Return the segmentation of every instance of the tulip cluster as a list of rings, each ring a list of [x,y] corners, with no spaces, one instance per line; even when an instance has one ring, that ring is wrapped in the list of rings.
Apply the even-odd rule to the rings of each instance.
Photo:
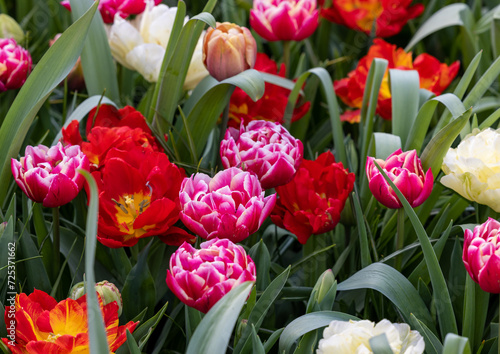
[[[32,60],[28,51],[19,45],[17,43],[14,39],[6,39],[0,38],[0,93],[10,89],[16,89],[22,87],[32,67]]]
[[[221,298],[233,288],[242,283],[256,280],[256,270],[254,262],[246,253],[243,247],[237,245],[226,239],[215,239],[201,243],[199,251],[185,242],[170,258],[170,268],[167,272],[166,281],[170,289],[183,303],[204,313],[208,312]]]
[[[22,293],[15,296],[15,312],[16,332],[14,344],[6,338],[2,338],[3,343],[15,354],[64,353],[89,352],[90,348],[88,329],[86,295],[76,300],[69,298],[59,302],[44,292],[36,289],[29,295]],[[104,324],[107,334],[108,344],[112,352],[116,351],[126,340],[126,330],[133,332],[138,322],[131,321],[122,326],[118,326],[118,304],[114,302],[104,305],[99,296],[100,307],[105,322]],[[6,307],[5,317],[6,319],[10,311]]]
[[[357,108],[355,111],[346,111],[341,117],[342,120],[354,123],[359,122],[360,116],[360,110],[369,70],[374,58],[382,58],[388,60],[388,66],[383,78],[379,93],[376,111],[383,119],[392,120],[392,103],[388,77],[388,69],[411,70],[416,70],[420,78],[420,88],[426,89],[432,92],[436,95],[440,95],[449,85],[457,74],[460,66],[459,61],[455,62],[449,66],[440,62],[434,57],[425,53],[417,56],[413,62],[411,52],[407,53],[402,49],[388,43],[381,39],[375,39],[373,44],[370,48],[367,55],[360,59],[355,70],[351,71],[346,78],[334,82],[334,88],[336,93],[343,102],[350,107]]]

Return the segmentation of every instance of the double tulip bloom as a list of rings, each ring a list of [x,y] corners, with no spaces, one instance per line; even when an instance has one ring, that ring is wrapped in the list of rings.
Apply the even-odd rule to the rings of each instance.
[[[272,122],[259,120],[253,121],[246,125],[241,124],[239,131],[233,128],[228,129],[220,146],[220,152],[222,163],[224,168],[237,167],[255,174],[259,179],[263,189],[267,189],[276,187],[289,182],[293,177],[303,158],[303,146],[301,141],[294,138],[281,124]]]
[[[170,258],[170,268],[167,272],[166,282],[169,288],[183,303],[200,311],[206,313],[227,293],[233,288],[242,283],[256,280],[256,270],[254,262],[246,253],[243,247],[235,244],[227,239],[215,239],[201,243],[199,251],[185,242]]]
[[[203,45],[203,62],[211,76],[220,81],[236,75],[241,72],[254,67],[256,59],[257,49],[256,42],[251,33],[248,29],[228,22],[217,23],[215,29],[210,26],[205,35]]]
[[[256,232],[274,207],[276,198],[275,194],[265,197],[259,181],[255,175],[233,167],[219,172],[212,178],[205,174],[199,173],[183,180],[179,195],[181,210],[180,219],[190,230],[202,238],[210,240],[214,238],[227,238],[235,242],[239,242]]]
[[[466,269],[473,280],[478,283],[482,290],[492,293],[500,293],[500,223],[494,219],[489,218],[486,222],[475,227],[473,231],[466,229],[464,238],[463,261]]]
[[[353,189],[355,176],[344,169],[342,163],[336,163],[333,154],[328,151],[318,156],[316,160],[312,161],[304,159],[291,183],[275,188],[279,197],[270,219],[279,226],[288,230],[296,235],[300,243],[305,244],[312,234],[320,234],[333,230],[340,220],[340,215],[345,205],[346,200]]]
[[[88,330],[87,308],[86,295],[76,300],[69,298],[59,302],[44,292],[36,289],[29,296],[23,293],[16,295],[15,304],[15,340],[14,345],[9,338],[2,338],[3,343],[15,354],[62,353],[88,353],[90,349]],[[104,305],[99,296],[99,302],[104,321],[110,351],[115,352],[126,340],[126,330],[133,332],[138,322],[131,321],[122,326],[118,326],[118,306],[115,301]],[[8,306],[5,311],[5,319],[10,314]]]
[[[28,51],[19,45],[17,43],[14,39],[8,39],[0,38],[0,93],[10,89],[16,89],[22,87],[32,67],[32,60]]]
[[[19,161],[15,159],[11,159],[11,169],[15,180],[18,185],[29,198],[38,203],[42,203],[46,207],[57,207],[65,204],[74,199],[82,188],[84,183],[84,177],[77,172],[78,169],[89,170],[89,160],[81,151],[79,146],[68,146],[64,147],[59,143],[51,148],[41,145],[36,147],[30,146],[26,146],[25,155]]]
[[[291,40],[295,41],[299,41],[311,36],[318,26],[318,20],[319,14],[316,0],[253,0],[253,8],[250,12],[250,25],[261,37],[269,41]]]
[[[432,191],[434,178],[430,168],[425,173],[415,150],[403,152],[400,148],[384,160],[367,157],[366,172],[369,183],[369,187],[376,200],[385,206],[389,208],[397,209],[402,207],[402,204],[394,191],[387,182],[375,165],[374,160],[379,165],[401,192],[408,202],[414,208],[422,204],[428,198]]]

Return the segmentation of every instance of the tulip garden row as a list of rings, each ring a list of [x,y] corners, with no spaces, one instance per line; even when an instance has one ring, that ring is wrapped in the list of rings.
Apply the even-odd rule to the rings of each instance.
[[[500,353],[500,135],[500,5],[487,0],[458,3],[445,0],[402,1],[296,0],[218,0],[177,2],[173,0],[0,0],[0,313],[0,347],[4,353],[336,353]]]

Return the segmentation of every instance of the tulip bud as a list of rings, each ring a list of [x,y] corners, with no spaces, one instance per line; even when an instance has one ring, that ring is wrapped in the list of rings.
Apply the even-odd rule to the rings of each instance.
[[[205,34],[203,46],[203,61],[205,66],[211,75],[219,81],[226,79],[246,70],[254,67],[257,53],[257,47],[256,42],[251,33],[248,29],[228,22],[218,23],[216,28],[209,28]]]
[[[5,14],[0,14],[0,38],[13,38],[17,42],[22,42],[24,39],[24,32],[18,23],[11,17]]]
[[[105,280],[100,282],[96,283],[95,288],[96,291],[99,295],[102,301],[104,306],[112,302],[116,302],[118,306],[118,316],[120,316],[122,312],[123,304],[122,298],[119,290],[114,284]],[[81,297],[85,294],[85,282],[82,281],[74,285],[70,291],[70,299],[76,300]]]
[[[307,307],[307,313],[324,310],[331,310],[335,299],[337,284],[335,277],[331,269],[327,269],[318,279],[314,287],[308,302]]]
[[[16,43],[16,40],[12,39],[6,39],[0,38],[0,93],[9,89],[15,89],[19,88],[24,84],[32,66],[32,60],[28,51]]]

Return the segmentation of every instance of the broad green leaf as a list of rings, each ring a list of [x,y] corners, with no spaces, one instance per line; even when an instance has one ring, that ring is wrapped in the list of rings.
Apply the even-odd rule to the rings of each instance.
[[[53,90],[68,74],[80,55],[89,25],[98,5],[96,2],[82,17],[66,30],[42,58],[35,67],[16,97],[0,128],[0,206],[4,203],[11,177],[10,164],[10,159],[17,157],[25,137],[38,111]]]
[[[140,350],[138,345],[134,338],[128,329],[126,329],[127,345],[129,349],[131,354],[141,354],[141,350]]]
[[[296,340],[305,334],[316,329],[328,326],[333,320],[342,321],[346,321],[353,320],[358,321],[359,319],[348,314],[332,311],[322,311],[320,312],[315,312],[298,317],[285,327],[280,337],[279,344],[279,353],[283,353],[288,354]]]
[[[265,244],[262,239],[252,247],[248,253],[254,262],[256,266],[256,272],[257,270],[256,279],[256,288],[260,291],[264,291],[270,283],[270,265],[271,261],[269,252]]]
[[[53,251],[52,242],[49,236],[49,233],[46,226],[45,219],[43,215],[42,205],[39,203],[34,203],[33,208],[33,218],[32,218],[35,230],[37,237],[39,247],[41,246],[40,252],[42,256],[42,260],[45,268],[50,272],[49,277],[53,281],[57,275],[52,274],[53,269],[52,265],[53,255]]]
[[[87,182],[89,190],[89,205],[86,228],[85,257],[85,271],[86,281],[85,288],[87,296],[87,304],[88,332],[91,354],[109,354],[109,349],[105,327],[95,288],[96,281],[94,271],[95,253],[97,238],[96,239],[97,232],[98,206],[98,190],[96,182],[94,178],[88,171],[82,170],[77,171],[83,175]]]
[[[489,30],[494,19],[495,15],[500,9],[500,5],[498,5],[483,15],[475,24],[473,31],[476,34],[480,34],[485,32]]]
[[[369,250],[368,236],[367,231],[364,214],[363,213],[357,191],[357,187],[355,185],[355,193],[351,193],[350,197],[351,205],[353,205],[352,209],[355,211],[356,222],[360,241],[361,263],[362,268],[366,267],[372,263],[372,261]]]
[[[319,341],[320,333],[321,332],[319,329],[307,333],[304,335],[302,337],[298,344],[296,350],[295,348],[294,354],[307,354],[314,353],[317,347],[318,339]]]
[[[472,13],[470,9],[466,4],[456,3],[444,7],[434,13],[425,23],[421,24],[419,28],[405,49],[406,52],[410,51],[412,47],[421,40],[429,35],[434,33],[442,29],[452,26],[464,26],[463,13],[464,12]]]
[[[214,353],[222,353],[226,352],[230,337],[239,314],[250,291],[254,282],[246,282],[234,288],[214,305],[205,316],[197,328],[192,337],[185,354]]]
[[[140,323],[133,333],[135,340],[139,343],[141,348],[146,344],[148,339],[163,317],[167,309],[168,303],[165,303],[159,311],[152,317],[144,322]]]
[[[264,342],[264,348],[266,353],[268,353],[280,337],[284,329],[285,328],[281,328],[279,329],[274,331],[274,333],[269,337],[267,341]]]
[[[390,155],[397,150],[402,148],[401,139],[399,136],[392,134],[385,133],[375,132],[372,137],[371,144],[369,151],[369,155],[376,158],[385,160]]]
[[[441,354],[442,350],[442,344],[433,332],[422,322],[417,318],[416,318],[414,314],[411,314],[411,318],[413,319],[413,329],[417,330],[423,337],[425,342],[425,350],[427,354]]]
[[[376,354],[393,354],[393,352],[387,339],[387,337],[384,332],[382,334],[372,337],[369,340],[370,347],[373,353]]]
[[[468,339],[464,337],[459,336],[453,333],[448,333],[445,338],[442,354],[471,354],[471,350]]]
[[[362,269],[354,274],[346,280],[337,285],[337,291],[343,291],[361,289],[371,289],[379,291],[389,299],[400,311],[406,323],[411,323],[411,314],[413,313],[425,323],[430,328],[435,331],[432,319],[426,307],[415,288],[403,275],[393,268],[383,263],[374,263]]]
[[[251,326],[252,335],[251,333],[252,343],[252,353],[255,354],[265,354],[265,350],[263,345],[261,341],[256,332],[256,330],[253,324]]]
[[[184,308],[185,310],[185,316],[186,342],[188,343],[194,332],[201,321],[202,319],[201,312],[193,308],[186,305]]]
[[[427,145],[421,156],[422,165],[424,170],[428,170],[430,167],[435,179],[440,172],[444,157],[454,141],[468,122],[471,115],[472,109],[467,109],[462,115],[451,122],[438,132]]]
[[[120,100],[115,64],[112,57],[110,48],[105,30],[103,20],[98,10],[93,17],[85,43],[81,55],[81,62],[87,90],[90,96],[98,95],[102,95],[103,93],[113,101],[119,104]],[[70,0],[72,17],[74,22],[87,11],[87,10],[95,2],[92,0]]]
[[[392,105],[392,134],[399,136],[401,139],[401,145],[404,147],[409,136],[411,127],[415,124],[419,105],[419,90],[420,86],[419,79],[419,75],[417,71],[413,70],[403,71],[405,70],[390,69],[389,74],[391,91]]]

